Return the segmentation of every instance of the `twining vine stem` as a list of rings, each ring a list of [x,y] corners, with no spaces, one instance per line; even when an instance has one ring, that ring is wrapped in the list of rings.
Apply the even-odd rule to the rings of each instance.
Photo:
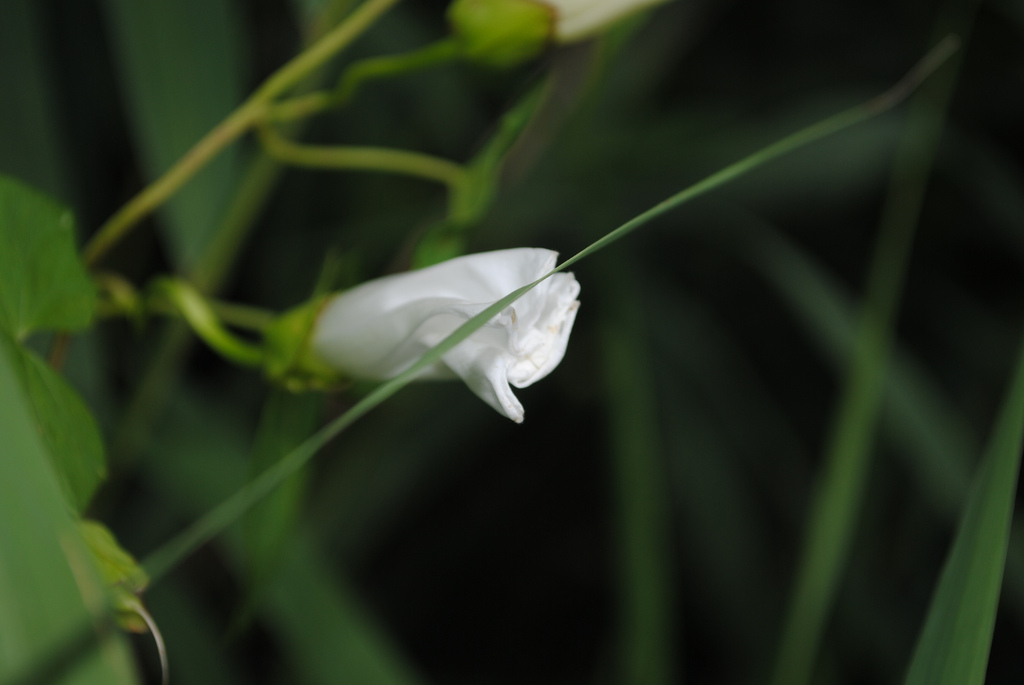
[[[160,177],[137,194],[103,224],[83,249],[83,258],[87,265],[94,265],[139,222],[167,200],[224,148],[239,138],[265,117],[273,100],[298,84],[309,74],[356,39],[398,0],[367,0],[344,21],[318,41],[276,71],[245,101],[212,130]]]

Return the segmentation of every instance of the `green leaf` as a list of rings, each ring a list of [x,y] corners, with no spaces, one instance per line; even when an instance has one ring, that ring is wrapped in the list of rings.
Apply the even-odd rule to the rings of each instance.
[[[905,683],[909,685],[980,685],[984,682],[1003,576],[1024,437],[1024,346],[1022,344],[1012,382],[999,414],[964,512],[948,559],[945,564],[913,656]]]
[[[147,178],[154,180],[239,104],[243,97],[239,21],[234,3],[227,0],[107,0],[102,4],[110,27],[121,87]],[[161,226],[175,266],[181,271],[191,270],[204,250],[239,179],[237,145],[223,152],[168,202],[161,212]]]
[[[34,426],[28,404],[7,354],[0,353],[0,433],[3,437],[3,451],[0,462],[0,683],[137,683],[124,640],[110,624],[104,588],[47,462],[46,450]]]
[[[77,254],[75,247],[73,218],[71,212],[54,201],[11,178],[0,176],[0,328],[20,340],[35,330],[78,330],[88,325],[92,318],[96,300],[95,290]]]
[[[131,554],[124,550],[108,528],[99,522],[88,520],[80,520],[79,529],[93,557],[93,560],[108,591],[110,602],[120,626],[129,631],[142,633],[147,631],[147,625],[138,612],[140,597],[149,584],[148,576]]]
[[[17,374],[22,389],[28,400],[36,432],[42,437],[58,480],[67,500],[75,511],[82,512],[106,474],[106,457],[100,433],[92,414],[74,390],[66,381],[33,353],[15,344],[4,334],[0,333],[0,354],[5,354]]]

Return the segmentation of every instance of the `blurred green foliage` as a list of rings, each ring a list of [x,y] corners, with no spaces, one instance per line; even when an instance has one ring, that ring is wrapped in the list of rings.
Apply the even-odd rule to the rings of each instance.
[[[851,357],[883,209],[902,190],[889,184],[895,151],[908,134],[902,108],[782,158],[658,220],[573,270],[582,285],[582,304],[566,360],[546,381],[519,393],[529,418],[513,426],[455,383],[407,387],[328,446],[289,487],[148,589],[146,603],[165,636],[173,683],[572,683],[765,682],[774,666],[814,489]],[[482,166],[503,118],[546,81],[544,101],[503,161],[498,187],[483,186],[471,223],[452,226],[445,187],[403,176],[274,168],[249,137],[236,145],[113,251],[103,265],[141,286],[158,274],[195,275],[231,300],[284,312],[310,296],[328,252],[350,265],[333,285],[343,287],[463,245],[471,251],[533,245],[570,255],[660,200],[758,148],[888,88],[929,48],[937,20],[964,7],[945,3],[711,2],[676,0],[594,42],[549,51],[538,61],[505,73],[455,64],[363,86],[347,108],[318,116],[292,135],[309,143],[397,147]],[[877,435],[868,441],[864,487],[833,604],[827,606],[810,680],[823,683],[896,682],[904,677],[1017,358],[1024,310],[1024,28],[1018,2],[979,4],[925,185],[892,329],[892,362],[883,372]],[[81,240],[354,2],[267,0],[7,0],[0,5],[0,171],[71,206]],[[288,400],[254,372],[229,366],[165,322],[106,321],[72,341],[64,375],[94,414],[111,453],[108,475],[88,508],[140,560],[234,492],[307,433],[352,405],[360,391]],[[60,554],[56,536],[37,534],[11,495],[29,474],[48,522],[71,523],[41,465],[54,442],[18,432],[25,469],[15,475],[11,431],[0,457],[0,565],[22,548],[44,559]],[[333,84],[347,60],[418,49],[445,36],[444,2],[404,2],[318,77]],[[989,683],[1016,683],[1024,672],[1024,534],[1014,527],[988,673]],[[38,356],[50,342],[40,335],[22,349],[3,325],[1,418],[14,426],[30,402],[15,391],[19,359],[28,359],[65,409],[81,400]],[[47,571],[1,587],[4,598],[38,580],[45,615],[71,605],[66,621],[88,618],[67,571]],[[15,673],[3,635],[18,634],[30,610],[0,616],[0,674]],[[131,641],[149,682],[160,672],[151,640]],[[60,641],[43,634],[15,665],[21,669]],[[0,265],[20,264],[11,248],[0,233]],[[83,485],[73,498],[84,507],[92,489]],[[213,238],[230,224],[237,243]]]

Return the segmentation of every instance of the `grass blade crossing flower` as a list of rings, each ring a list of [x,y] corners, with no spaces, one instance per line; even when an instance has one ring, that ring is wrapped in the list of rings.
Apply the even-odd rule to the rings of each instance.
[[[312,333],[312,351],[327,363],[350,377],[382,381],[397,376],[469,319],[511,291],[532,282],[550,272],[556,266],[557,252],[534,248],[518,248],[463,256],[426,268],[373,280],[332,298],[324,306]],[[548,375],[563,358],[578,306],[579,284],[571,274],[556,274],[507,308],[431,366],[425,368],[419,378],[462,378],[474,393],[498,411],[519,423],[523,418],[523,408],[509,386],[524,388]]]

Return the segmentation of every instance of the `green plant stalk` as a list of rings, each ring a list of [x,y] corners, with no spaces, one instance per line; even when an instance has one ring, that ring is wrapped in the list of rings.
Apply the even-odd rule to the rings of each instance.
[[[153,294],[164,298],[182,315],[198,336],[214,350],[226,358],[237,363],[249,366],[258,366],[262,364],[264,355],[261,347],[237,338],[223,325],[213,309],[193,286],[182,280],[168,278],[159,280],[152,286]]]
[[[276,71],[243,103],[197,143],[190,150],[159,178],[141,191],[104,223],[83,249],[83,258],[88,265],[93,265],[134,226],[168,199],[223,149],[253,127],[264,116],[271,100],[296,86],[304,78],[355,39],[398,0],[367,0],[344,21],[318,41]]]
[[[255,93],[253,97],[263,102],[267,102],[300,84],[309,74],[321,66],[337,53],[346,47],[374,23],[386,11],[399,1],[397,0],[367,0],[363,4],[350,14],[345,20],[271,75]]]
[[[240,248],[245,241],[253,224],[271,194],[271,189],[282,174],[283,167],[262,153],[258,152],[251,162],[217,231],[188,279],[203,293],[213,293],[218,291],[231,269]],[[146,434],[169,387],[174,384],[182,360],[191,338],[188,327],[180,322],[172,322],[163,334],[146,372],[134,392],[111,444],[111,459],[122,460],[128,458]],[[324,8],[315,26],[328,27],[347,11],[348,1],[336,1]],[[314,30],[311,44],[319,40],[323,30]],[[308,82],[316,79],[312,74]]]
[[[543,104],[552,93],[551,80],[547,78],[520,99],[515,106],[503,115],[493,136],[467,165],[467,174],[471,179],[463,184],[453,196],[450,218],[464,225],[471,224],[479,219],[488,211],[494,200],[505,161],[510,151],[541,109]]]
[[[292,98],[275,104],[267,113],[267,121],[282,122],[300,119],[347,104],[361,87],[368,82],[405,75],[437,66],[453,61],[459,56],[457,45],[450,37],[408,53],[369,58],[354,63],[346,69],[334,91],[319,91]]]
[[[219,152],[246,132],[263,114],[264,104],[250,98],[205,136],[157,180],[147,186],[120,209],[100,228],[84,247],[83,258],[87,265],[95,265],[103,255],[128,233],[131,228],[162,204],[199,171]]]
[[[285,138],[268,126],[260,126],[259,137],[264,150],[270,157],[280,162],[297,166],[325,169],[374,171],[412,176],[442,183],[456,190],[465,182],[466,172],[462,166],[452,161],[420,153],[387,148],[352,146],[319,146],[299,144]]]
[[[419,268],[441,262],[464,253],[465,234],[480,221],[490,209],[498,193],[504,166],[511,150],[540,111],[551,91],[551,78],[545,78],[502,116],[493,135],[464,167],[464,178],[459,184],[450,187],[446,216],[434,224],[417,239],[412,260],[413,268]]]
[[[276,313],[261,308],[218,300],[210,299],[208,303],[216,317],[226,324],[235,327],[259,332],[264,330],[276,317]]]
[[[437,362],[440,358],[520,297],[554,274],[564,270],[581,259],[607,246],[664,213],[782,155],[890,109],[904,98],[957,48],[956,39],[947,39],[934,48],[900,83],[879,97],[810,126],[767,147],[686,188],[607,234],[535,281],[513,291],[470,319],[425,354],[405,372],[381,384],[346,412],[319,430],[298,447],[222,503],[150,555],[142,564],[154,582],[199,547],[218,535],[257,502],[312,458],[322,447],[352,424],[413,380],[425,368]]]
[[[908,113],[905,131],[898,145],[875,251],[869,270],[860,321],[842,391],[824,451],[823,468],[813,493],[803,545],[784,624],[772,681],[773,685],[803,685],[810,681],[821,640],[849,554],[852,538],[862,505],[892,346],[893,333],[911,248],[935,152],[940,139],[946,109],[954,88],[959,60],[955,58],[948,69],[916,97]]]

